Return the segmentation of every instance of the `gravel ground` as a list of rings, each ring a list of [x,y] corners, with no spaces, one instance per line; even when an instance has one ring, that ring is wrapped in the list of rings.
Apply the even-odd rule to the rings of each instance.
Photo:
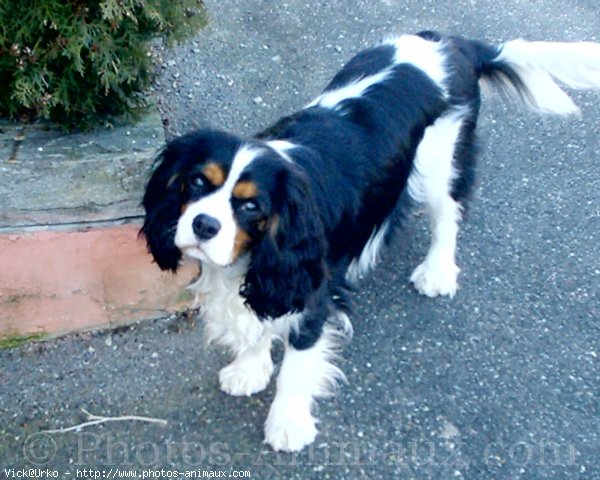
[[[600,479],[600,167],[600,95],[581,93],[574,95],[584,114],[579,118],[543,119],[493,98],[486,99],[479,126],[484,145],[479,188],[459,239],[460,290],[454,300],[422,298],[406,281],[428,248],[424,219],[415,216],[376,272],[365,279],[356,295],[355,337],[340,363],[348,378],[336,398],[319,404],[320,434],[313,447],[297,455],[275,454],[262,444],[262,427],[274,387],[249,399],[231,398],[219,392],[216,374],[227,359],[217,350],[203,347],[201,327],[193,318],[166,319],[109,332],[83,334],[0,352],[0,467],[40,466],[75,475],[77,469],[155,469],[249,471],[253,478],[560,479]],[[518,37],[553,40],[600,39],[600,13],[596,2],[588,1],[373,1],[207,1],[211,25],[190,42],[161,55],[161,74],[154,87],[169,138],[197,127],[211,126],[249,134],[310,101],[351,54],[389,33],[436,29],[495,42]],[[102,415],[145,415],[168,420],[168,426],[131,422],[112,423],[64,434],[39,434],[40,430],[72,425],[86,419],[80,408]]]

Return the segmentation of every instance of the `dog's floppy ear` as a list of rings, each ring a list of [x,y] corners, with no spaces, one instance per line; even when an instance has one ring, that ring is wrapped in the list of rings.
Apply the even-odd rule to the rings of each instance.
[[[273,197],[273,213],[262,240],[253,246],[249,268],[240,292],[247,304],[261,318],[276,318],[287,313],[302,311],[310,295],[317,290],[324,280],[325,272],[325,250],[323,225],[316,208],[308,180],[296,167],[290,165],[279,173],[277,180],[278,190]]]
[[[142,204],[145,210],[146,214],[143,226],[140,231],[140,235],[145,237],[150,252],[161,269],[176,272],[181,256],[181,252],[176,246],[174,242],[177,224],[181,211],[181,173],[177,168],[181,168],[177,146],[172,143],[166,146],[157,159],[157,165],[147,185]]]

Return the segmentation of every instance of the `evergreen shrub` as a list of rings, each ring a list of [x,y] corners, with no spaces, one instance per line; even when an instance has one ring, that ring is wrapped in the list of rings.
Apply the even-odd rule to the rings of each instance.
[[[130,117],[147,104],[143,92],[151,80],[154,69],[150,52],[152,39],[161,38],[168,44],[181,40],[198,31],[207,21],[201,0],[0,0],[0,116],[23,120],[49,118],[67,129],[84,129],[120,116]]]

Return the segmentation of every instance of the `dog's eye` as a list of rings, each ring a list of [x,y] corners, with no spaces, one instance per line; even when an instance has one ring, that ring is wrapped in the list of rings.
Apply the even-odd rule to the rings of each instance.
[[[206,182],[202,176],[198,175],[190,179],[190,182],[193,187],[200,188],[204,187],[206,184]]]
[[[258,204],[253,200],[245,200],[240,206],[240,210],[247,212],[254,212],[258,210]]]

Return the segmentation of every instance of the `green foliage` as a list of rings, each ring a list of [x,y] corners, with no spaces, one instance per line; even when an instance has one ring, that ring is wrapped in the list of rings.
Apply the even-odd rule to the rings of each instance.
[[[20,335],[0,337],[0,350],[14,348],[18,347],[26,343],[34,341],[38,341],[44,339],[45,334],[30,334],[28,335]]]
[[[117,116],[132,116],[147,103],[142,94],[152,78],[153,68],[149,45],[154,38],[161,38],[169,44],[184,39],[205,25],[206,19],[201,0],[0,0],[0,116],[24,119],[41,117],[51,119],[68,129],[84,129]]]

